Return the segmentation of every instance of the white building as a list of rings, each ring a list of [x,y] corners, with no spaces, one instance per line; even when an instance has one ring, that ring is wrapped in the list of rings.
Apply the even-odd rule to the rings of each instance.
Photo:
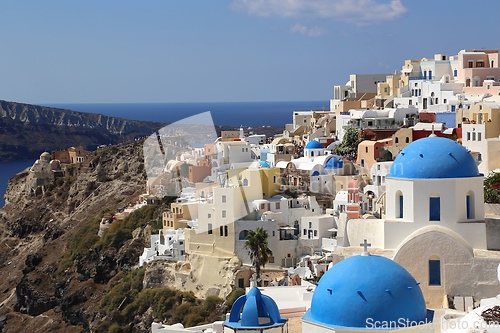
[[[437,137],[429,137],[415,141],[402,150],[392,165],[390,174],[386,175],[386,219],[352,219],[340,224],[337,238],[339,247],[344,247],[342,252],[346,257],[353,254],[352,244],[359,244],[367,237],[375,250],[399,263],[421,282],[421,287],[427,302],[434,307],[441,307],[444,295],[470,296],[477,300],[500,290],[490,269],[492,265],[496,267],[500,261],[499,245],[496,240],[500,238],[498,234],[496,222],[484,223],[483,179],[471,154],[459,144],[451,140]],[[472,277],[465,272],[482,272]]]
[[[341,141],[344,135],[346,127],[352,127],[360,129],[384,129],[399,128],[401,123],[403,123],[405,119],[415,114],[418,114],[418,109],[412,105],[406,106],[399,106],[395,108],[385,108],[380,110],[372,109],[353,109],[349,111],[349,114],[345,115],[337,115],[336,126],[336,130],[338,138]]]

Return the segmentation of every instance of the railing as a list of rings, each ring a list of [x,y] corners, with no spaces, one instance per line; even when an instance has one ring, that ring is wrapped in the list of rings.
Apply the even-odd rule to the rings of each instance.
[[[435,76],[412,76],[414,77],[409,77],[409,80],[434,80],[435,78]]]

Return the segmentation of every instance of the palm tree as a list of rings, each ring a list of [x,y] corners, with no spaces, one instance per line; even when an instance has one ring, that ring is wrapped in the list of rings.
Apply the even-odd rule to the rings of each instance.
[[[260,277],[260,266],[264,267],[272,253],[272,252],[268,246],[268,241],[267,243],[268,236],[267,231],[262,228],[263,227],[258,227],[255,231],[250,229],[246,238],[245,248],[247,248],[251,260],[256,272],[258,281]]]

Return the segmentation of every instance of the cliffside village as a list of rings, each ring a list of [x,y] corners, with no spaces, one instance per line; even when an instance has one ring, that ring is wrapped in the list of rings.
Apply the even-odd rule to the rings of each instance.
[[[335,86],[329,110],[293,111],[293,122],[286,125],[284,132],[272,138],[252,134],[251,128],[223,132],[214,142],[205,142],[198,148],[189,147],[174,137],[162,138],[163,150],[173,148],[175,157],[165,162],[163,171],[156,177],[149,178],[145,198],[150,201],[163,196],[174,183],[180,195],[168,211],[162,212],[163,229],[151,238],[151,244],[140,257],[140,267],[156,260],[190,261],[193,256],[210,258],[239,259],[242,264],[232,277],[232,288],[247,288],[254,284],[252,263],[245,245],[249,231],[261,227],[267,232],[271,255],[261,274],[261,293],[273,296],[281,313],[308,313],[303,318],[303,332],[326,332],[345,325],[323,319],[329,317],[310,307],[317,286],[312,283],[344,261],[370,254],[388,258],[406,270],[419,284],[427,308],[454,308],[464,313],[479,305],[480,300],[500,294],[497,270],[500,260],[500,219],[485,208],[483,182],[485,176],[500,168],[500,50],[462,50],[456,55],[436,54],[433,58],[405,61],[400,71],[393,74],[352,74],[346,84]],[[43,172],[48,164],[64,164],[62,155],[72,158],[72,150],[66,154],[41,156],[31,172]],[[351,128],[359,130],[360,141],[356,151],[340,154],[338,148],[348,136]],[[204,279],[204,286],[218,286],[218,274]],[[154,324],[153,332],[163,332],[159,324]],[[199,268],[191,265],[191,272]]]

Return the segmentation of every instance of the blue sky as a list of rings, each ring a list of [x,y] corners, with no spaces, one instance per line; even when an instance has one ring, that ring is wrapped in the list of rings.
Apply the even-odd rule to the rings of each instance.
[[[327,100],[332,97],[333,85],[345,83],[351,73],[392,73],[403,65],[405,59],[418,59],[440,53],[455,54],[465,48],[500,48],[496,26],[500,4],[498,0],[463,1],[457,0],[240,0],[217,1],[197,0],[102,1],[23,0],[3,2],[0,24],[0,99],[29,103],[102,103],[267,101]]]

